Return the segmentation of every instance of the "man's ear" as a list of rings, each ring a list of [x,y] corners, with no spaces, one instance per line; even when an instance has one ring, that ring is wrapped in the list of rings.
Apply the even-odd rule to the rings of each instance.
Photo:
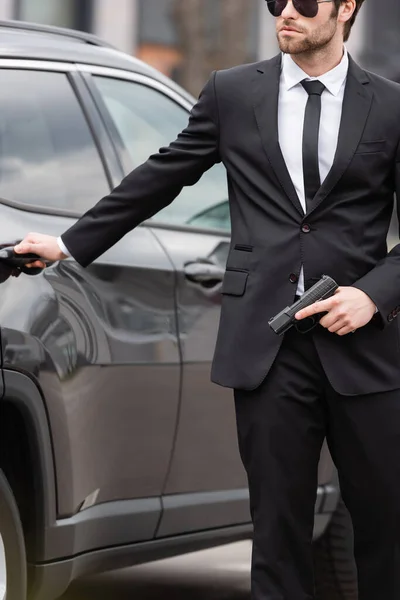
[[[338,17],[338,21],[344,23],[344,24],[348,22],[352,17],[356,9],[357,5],[356,0],[344,0],[346,1],[342,2],[339,8]]]

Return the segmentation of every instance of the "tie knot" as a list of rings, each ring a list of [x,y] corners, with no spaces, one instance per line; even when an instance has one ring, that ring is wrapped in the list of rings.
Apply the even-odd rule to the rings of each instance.
[[[321,82],[318,80],[311,81],[303,80],[301,83],[304,88],[309,95],[316,95],[321,96],[323,92],[325,89],[325,85]]]

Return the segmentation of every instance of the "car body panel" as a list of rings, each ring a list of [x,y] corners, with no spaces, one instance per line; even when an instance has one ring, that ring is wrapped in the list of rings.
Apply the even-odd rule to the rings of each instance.
[[[182,356],[182,379],[180,412],[172,462],[164,488],[163,515],[157,535],[161,536],[202,529],[206,523],[209,528],[250,521],[247,480],[238,451],[232,391],[213,385],[210,380],[210,370],[218,329],[221,301],[221,282],[230,244],[230,232],[218,233],[211,230],[196,231],[183,227],[168,227],[170,215],[169,206],[159,216],[155,215],[148,223],[172,262],[177,274],[176,286],[179,338]],[[136,134],[144,133],[148,117],[152,120],[155,104],[149,116],[142,104],[143,98],[162,104],[162,94],[166,95],[165,105],[172,100],[176,110],[170,106],[170,118],[185,126],[190,109],[184,99],[138,75],[132,76],[123,72],[88,66],[84,71],[95,78],[86,80],[105,122],[110,125],[110,134],[113,138],[126,174],[133,160],[140,162],[142,155],[137,149]],[[197,202],[201,198],[202,203],[213,206],[216,197],[227,198],[226,174],[219,168],[214,170],[205,187],[200,183],[190,188],[180,200],[181,214],[191,219],[198,211]],[[218,262],[221,274],[215,288],[188,281],[185,272],[185,263],[201,259]],[[157,143],[169,142],[162,136],[152,136],[154,128],[149,124],[149,140],[145,151],[155,151]],[[128,99],[135,92],[142,100],[130,104]],[[129,136],[124,129],[124,120],[129,118]],[[130,116],[122,110],[125,103],[128,108]],[[132,148],[128,148],[126,140],[132,143]],[[118,133],[122,128],[124,140]]]
[[[174,271],[164,252],[148,228],[140,227],[118,244],[98,262],[85,270],[71,260],[56,264],[34,278],[27,275],[8,279],[1,287],[0,320],[3,330],[4,366],[29,372],[36,378],[44,395],[52,429],[56,462],[59,516],[73,515],[84,502],[104,502],[108,500],[160,496],[168,467],[175,431],[179,398],[180,360],[175,330]],[[2,229],[0,243],[6,242],[3,231],[7,231],[8,241],[20,239],[27,231],[39,229],[45,233],[60,234],[72,220],[59,217],[38,215],[2,206]]]
[[[175,529],[173,529],[169,512],[178,513],[168,495],[187,495],[186,501],[192,523],[199,528],[199,523],[207,522],[216,527],[250,520],[247,480],[238,451],[235,416],[232,390],[211,384],[210,375],[211,361],[214,350],[219,321],[221,298],[221,281],[211,287],[190,281],[185,276],[184,264],[188,262],[205,259],[217,262],[221,260],[220,267],[224,269],[224,258],[217,258],[227,256],[230,243],[229,237],[189,231],[170,231],[160,227],[154,230],[171,259],[178,273],[177,288],[178,326],[183,358],[182,399],[177,436],[170,470],[164,491],[166,497],[159,535],[166,531],[166,522],[170,523],[167,528],[170,534],[187,530],[188,518],[174,519]],[[185,504],[185,498],[179,497],[181,504]],[[207,518],[203,517],[206,508]]]

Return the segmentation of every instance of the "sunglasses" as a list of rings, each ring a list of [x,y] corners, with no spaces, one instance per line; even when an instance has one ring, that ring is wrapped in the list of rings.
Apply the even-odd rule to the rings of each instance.
[[[295,10],[301,15],[308,18],[314,18],[318,13],[318,5],[322,3],[329,3],[334,0],[292,0]],[[270,13],[275,17],[279,17],[287,6],[288,0],[266,0]]]

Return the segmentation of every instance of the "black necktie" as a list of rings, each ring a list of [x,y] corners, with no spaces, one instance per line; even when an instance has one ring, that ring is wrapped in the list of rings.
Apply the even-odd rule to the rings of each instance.
[[[303,80],[301,83],[309,95],[306,107],[305,114],[303,134],[303,168],[306,204],[308,210],[312,205],[312,201],[321,185],[319,169],[319,158],[318,149],[319,131],[321,112],[321,96],[325,88],[324,84],[317,80],[313,81],[309,81]]]

